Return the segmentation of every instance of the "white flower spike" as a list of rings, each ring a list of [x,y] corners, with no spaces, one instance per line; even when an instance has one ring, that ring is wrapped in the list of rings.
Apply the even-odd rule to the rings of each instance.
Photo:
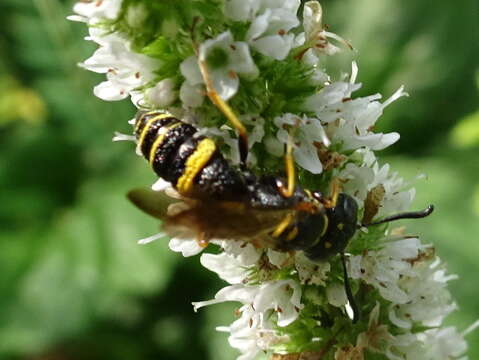
[[[82,0],[73,5],[75,14],[69,19],[87,24],[89,33],[87,38],[100,46],[80,67],[105,75],[106,79],[93,89],[95,95],[106,101],[129,99],[144,113],[158,117],[147,121],[139,115],[131,122],[135,135],[115,134],[114,141],[133,140],[140,156],[147,147],[147,157],[155,169],[155,161],[161,158],[173,169],[180,169],[183,183],[195,185],[197,171],[203,171],[209,164],[208,156],[223,156],[229,170],[251,186],[261,183],[267,191],[259,192],[260,202],[270,198],[287,200],[289,193],[272,180],[284,172],[283,156],[294,161],[287,161],[287,176],[293,173],[297,192],[303,190],[308,200],[280,210],[286,214],[274,228],[251,231],[249,237],[221,236],[209,240],[207,232],[179,223],[165,223],[164,232],[139,240],[142,245],[169,235],[169,248],[185,256],[198,255],[208,242],[219,249],[216,253],[202,252],[200,263],[229,284],[211,300],[192,303],[195,311],[205,306],[229,301],[238,303],[238,320],[217,330],[229,332],[229,344],[240,352],[237,360],[253,360],[263,351],[274,360],[301,359],[366,359],[369,354],[392,360],[433,360],[464,359],[467,348],[464,336],[477,327],[477,322],[462,333],[451,327],[444,327],[444,318],[457,307],[446,285],[456,277],[446,274],[444,266],[434,254],[434,248],[404,230],[383,224],[391,215],[408,211],[416,192],[389,164],[381,164],[375,153],[399,141],[399,133],[376,133],[374,127],[386,107],[407,94],[402,86],[383,102],[381,93],[358,97],[358,65],[353,61],[349,76],[331,77],[322,59],[352,45],[324,27],[324,11],[317,1],[277,0],[221,0],[215,8],[208,0],[162,2],[107,0]],[[179,180],[160,178],[152,185],[154,195],[165,194],[173,201],[153,215],[162,219],[180,216],[197,203],[213,205],[210,197],[187,199],[178,187]],[[261,227],[273,212],[255,208],[242,192],[240,200],[225,203],[223,209],[237,205],[238,219],[261,215],[256,226]],[[336,222],[342,192],[357,206],[358,221]],[[306,241],[319,231],[312,246],[287,246],[278,239]],[[209,172],[216,186],[230,186],[214,167]],[[182,120],[158,129],[155,122],[171,118],[167,111]],[[321,251],[333,251],[321,261],[314,261],[311,251],[320,257],[317,246],[325,244]],[[205,87],[205,66],[212,83]],[[205,147],[190,144],[206,138]],[[238,221],[240,233],[250,225]],[[196,132],[190,138],[183,134],[183,130]],[[246,147],[248,159],[239,159]],[[300,208],[305,204],[315,204],[315,208]],[[356,324],[347,317],[351,310]],[[238,132],[243,142],[238,146]]]

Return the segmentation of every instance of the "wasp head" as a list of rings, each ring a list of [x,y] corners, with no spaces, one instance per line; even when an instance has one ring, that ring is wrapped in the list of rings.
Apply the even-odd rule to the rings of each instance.
[[[324,260],[332,256],[343,252],[356,231],[357,227],[357,222],[358,204],[352,197],[344,193],[340,193],[334,207],[325,209],[325,218],[327,222],[322,228],[317,240],[313,246],[305,250],[306,255],[313,260]]]

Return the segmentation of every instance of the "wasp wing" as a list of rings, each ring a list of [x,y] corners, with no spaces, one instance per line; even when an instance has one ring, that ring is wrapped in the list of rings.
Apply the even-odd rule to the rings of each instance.
[[[217,201],[206,203],[198,203],[169,217],[164,224],[163,229],[168,232],[179,227],[186,227],[192,230],[205,240],[218,239],[231,239],[247,241],[255,243],[261,247],[274,247],[274,240],[270,235],[286,215],[289,212],[285,210],[262,210],[252,209],[239,202],[225,202]]]
[[[164,221],[167,217],[168,208],[175,203],[178,203],[178,199],[175,199],[169,196],[163,191],[155,191],[149,188],[139,188],[131,190],[127,193],[128,199],[137,207],[144,212],[156,218]]]
[[[171,236],[182,233],[186,230],[194,234],[199,241],[206,241],[216,239],[225,240],[229,239],[250,242],[259,247],[275,248],[275,240],[270,234],[291,210],[265,210],[254,209],[242,202],[204,200],[202,201],[186,198],[179,200],[171,198],[163,192],[159,192],[146,189],[136,189],[128,192],[128,198],[139,208],[150,215],[163,221],[162,231]]]

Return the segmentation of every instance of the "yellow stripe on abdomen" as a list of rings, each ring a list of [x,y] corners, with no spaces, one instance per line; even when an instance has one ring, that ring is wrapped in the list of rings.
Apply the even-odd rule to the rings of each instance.
[[[178,122],[172,124],[167,126],[160,129],[159,130],[159,134],[157,138],[154,142],[150,149],[149,158],[149,162],[152,166],[155,159],[156,152],[163,142],[168,132],[172,129],[178,126],[182,125],[182,123],[178,121]]]
[[[138,140],[138,146],[141,147],[143,143],[144,139],[153,123],[156,121],[166,118],[172,117],[172,115],[168,113],[163,113],[165,114],[160,114],[154,117],[147,121],[142,130]]]
[[[177,191],[181,194],[188,194],[191,190],[193,186],[194,180],[196,176],[204,167],[211,158],[216,150],[216,146],[213,140],[206,138],[199,142],[196,149],[188,158],[185,165],[185,170],[181,176],[178,180],[176,186]]]

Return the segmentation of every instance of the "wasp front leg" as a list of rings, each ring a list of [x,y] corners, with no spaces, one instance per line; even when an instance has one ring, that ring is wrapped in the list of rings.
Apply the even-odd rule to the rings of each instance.
[[[337,201],[342,189],[342,183],[343,181],[339,178],[334,178],[331,183],[330,188],[331,186],[330,194],[329,198],[328,198],[322,201],[324,201],[324,206],[327,208],[332,208],[336,207]]]
[[[294,142],[294,133],[300,124],[296,123],[288,132],[288,139],[286,145],[285,156],[284,160],[287,179],[287,183],[285,186],[281,180],[277,180],[277,185],[278,189],[282,196],[288,198],[292,196],[294,192],[296,184],[296,174],[294,162],[293,148]]]

